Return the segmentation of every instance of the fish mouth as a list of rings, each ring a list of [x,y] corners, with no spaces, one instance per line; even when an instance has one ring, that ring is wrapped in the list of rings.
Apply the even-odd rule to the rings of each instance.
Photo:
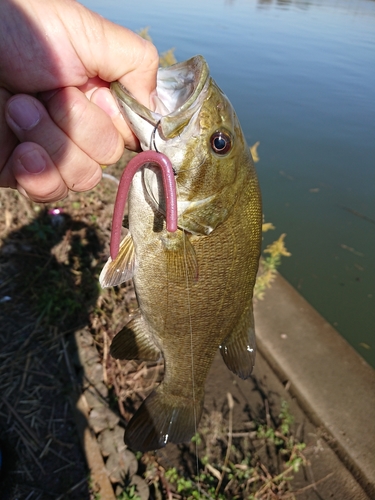
[[[155,111],[152,111],[138,102],[120,82],[113,82],[110,88],[124,117],[132,130],[140,141],[143,149],[151,149],[152,142],[151,137],[156,128],[162,140],[167,140],[177,136],[182,129],[186,127],[192,117],[201,106],[203,100],[202,93],[209,80],[209,68],[203,56],[197,55],[188,60],[166,68],[159,68],[157,76],[157,95],[155,99]]]

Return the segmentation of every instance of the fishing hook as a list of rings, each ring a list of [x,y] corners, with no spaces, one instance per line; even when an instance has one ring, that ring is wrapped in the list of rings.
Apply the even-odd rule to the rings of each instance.
[[[151,145],[150,149],[152,150],[152,145],[157,153],[159,153],[158,148],[157,150],[156,142],[155,138],[156,132],[160,124],[161,120],[160,118],[159,120],[156,124],[152,132],[151,139]]]
[[[161,122],[161,119],[159,119],[154,128],[151,135],[151,141],[150,150],[152,150],[152,146],[154,148],[155,152],[159,153],[158,148],[157,150],[155,135],[156,137],[156,132]],[[176,178],[177,174],[177,173],[174,167],[172,166],[173,173]]]

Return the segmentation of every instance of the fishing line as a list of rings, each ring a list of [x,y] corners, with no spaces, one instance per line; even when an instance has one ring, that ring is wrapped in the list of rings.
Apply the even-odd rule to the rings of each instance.
[[[187,172],[191,173],[192,171],[193,173],[195,172],[202,167],[207,160],[208,156],[209,155],[204,155],[199,164],[194,167],[189,166],[188,168],[180,168],[179,170],[179,174]]]
[[[165,468],[166,465],[170,467],[171,468],[175,468],[176,466],[175,462],[170,459],[164,448],[157,450],[155,455],[160,461],[161,465]],[[179,472],[184,478],[189,480],[192,484],[192,485],[196,486],[200,494],[201,495],[209,500],[215,500],[215,498],[213,497],[204,490],[199,487],[201,486],[197,483],[190,477],[183,472],[179,471]]]
[[[197,434],[197,418],[196,403],[195,392],[194,369],[194,360],[193,337],[192,319],[191,310],[190,295],[189,282],[188,269],[187,258],[186,245],[185,238],[187,237],[185,231],[183,230],[184,235],[183,238],[184,258],[185,270],[186,283],[187,301],[188,312],[189,318],[190,338],[191,360],[192,382],[193,405],[194,409],[194,422],[195,438]],[[199,466],[198,447],[198,443],[196,438],[195,441],[195,452],[196,460],[197,482],[198,492],[201,493],[200,482]]]

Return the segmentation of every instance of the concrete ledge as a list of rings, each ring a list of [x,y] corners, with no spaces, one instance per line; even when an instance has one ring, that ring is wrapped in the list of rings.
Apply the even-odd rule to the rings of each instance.
[[[270,290],[266,291],[265,299],[255,304],[255,318],[258,348],[283,382],[290,381],[290,391],[313,422],[326,430],[330,437],[329,441],[331,445],[371,498],[375,498],[375,372],[319,313],[286,281],[279,274]]]

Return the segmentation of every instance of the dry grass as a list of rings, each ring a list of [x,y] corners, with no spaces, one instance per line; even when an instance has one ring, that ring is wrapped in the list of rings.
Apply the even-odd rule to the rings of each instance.
[[[114,200],[117,185],[109,181],[103,181],[96,191],[84,194],[74,194],[58,205],[62,215],[50,215],[47,210],[57,207],[34,205],[12,190],[0,190],[0,325],[0,442],[4,464],[0,486],[0,498],[66,498],[89,499],[88,474],[79,442],[68,396],[73,383],[80,384],[79,376],[73,381],[68,362],[76,356],[72,333],[78,328],[90,323],[99,293],[97,276],[107,253],[103,243],[108,240],[112,209],[108,200]]]

